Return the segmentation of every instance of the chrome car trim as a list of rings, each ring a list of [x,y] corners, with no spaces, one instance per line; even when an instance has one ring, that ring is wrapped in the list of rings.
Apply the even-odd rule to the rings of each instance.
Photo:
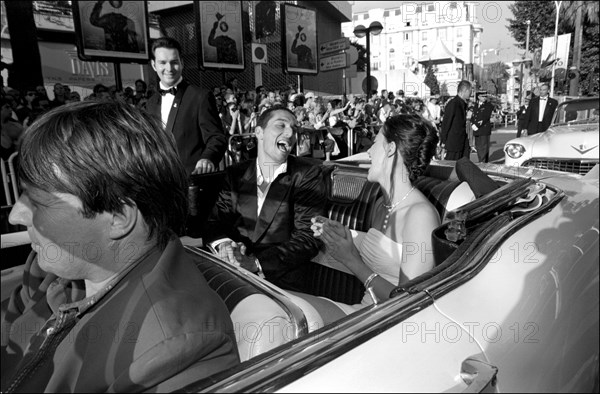
[[[498,371],[498,367],[477,359],[471,358],[467,358],[462,362],[460,375],[462,379],[468,386],[463,392],[464,393],[496,392],[496,384]]]
[[[302,310],[290,300],[287,296],[280,292],[278,288],[272,286],[267,282],[261,281],[258,276],[247,271],[237,268],[232,265],[222,261],[216,256],[194,246],[184,246],[185,249],[201,257],[209,260],[220,267],[251,283],[254,286],[270,297],[287,312],[294,326],[294,331],[293,335],[294,339],[302,337],[308,333],[308,321]]]

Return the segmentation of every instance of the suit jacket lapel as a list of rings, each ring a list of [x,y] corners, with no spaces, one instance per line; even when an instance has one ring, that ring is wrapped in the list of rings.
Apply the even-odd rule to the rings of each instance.
[[[247,161],[249,165],[241,178],[238,191],[238,206],[237,208],[246,223],[246,228],[251,229],[256,226],[257,218],[257,205],[256,160]],[[254,243],[254,234],[250,234],[250,237]]]
[[[552,106],[551,102],[549,98],[545,99],[547,100],[543,117],[543,121],[544,119],[545,121],[550,114],[551,109],[552,110],[551,106]]]
[[[291,179],[292,179],[291,175],[293,168],[293,161],[288,158],[288,163],[287,172],[278,176],[272,183],[270,187],[261,211],[257,221],[253,237],[253,242],[256,242],[267,230],[271,225],[284,200],[287,200],[287,194],[288,194],[292,184]]]
[[[172,133],[175,120],[179,109],[181,105],[182,99],[183,96],[187,87],[187,83],[185,81],[181,81],[177,87],[177,92],[174,99],[168,118],[166,126],[166,131]]]

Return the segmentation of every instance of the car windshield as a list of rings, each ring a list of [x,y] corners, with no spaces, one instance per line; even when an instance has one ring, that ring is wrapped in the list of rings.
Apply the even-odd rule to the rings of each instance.
[[[562,124],[599,123],[599,101],[596,97],[595,99],[583,100],[577,100],[566,102],[560,105],[559,106],[556,113],[553,124],[557,125]]]

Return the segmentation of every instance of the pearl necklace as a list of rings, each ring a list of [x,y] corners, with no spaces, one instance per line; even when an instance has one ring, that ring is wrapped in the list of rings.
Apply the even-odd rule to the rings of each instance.
[[[402,199],[397,202],[390,205],[388,205],[384,204],[384,206],[387,210],[388,211],[384,219],[383,226],[383,233],[387,229],[387,225],[389,220],[389,217],[393,210],[409,196],[414,189],[415,187],[413,184],[413,187],[406,193]]]

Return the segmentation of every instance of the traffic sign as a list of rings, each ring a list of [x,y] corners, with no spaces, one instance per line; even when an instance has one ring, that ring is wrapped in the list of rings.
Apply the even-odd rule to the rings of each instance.
[[[345,53],[341,53],[333,56],[325,57],[320,59],[320,70],[321,72],[344,68],[347,66],[347,61],[346,63],[347,58]]]
[[[320,44],[320,54],[322,55],[331,53],[336,52],[347,49],[350,47],[349,39],[347,37],[343,37],[343,38],[327,42]]]

